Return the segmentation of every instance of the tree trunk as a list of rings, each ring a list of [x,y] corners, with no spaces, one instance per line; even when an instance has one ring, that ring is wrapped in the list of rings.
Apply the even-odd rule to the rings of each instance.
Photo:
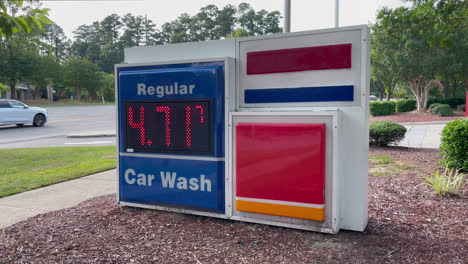
[[[80,101],[81,99],[81,93],[82,93],[81,89],[78,89],[76,93],[77,101]]]
[[[431,81],[425,80],[421,77],[409,81],[410,89],[412,91],[416,98],[417,104],[417,110],[421,112],[425,111],[427,106],[428,99],[430,90],[432,89],[430,83],[431,85]]]
[[[16,83],[10,83],[10,99],[17,99],[16,92]]]
[[[421,98],[417,96],[416,97],[416,93],[415,95],[417,103],[417,110],[421,112],[425,110],[425,106]]]
[[[451,98],[455,98],[457,86],[457,80],[455,79],[453,79],[451,85]]]
[[[382,101],[383,100],[383,91],[381,92],[380,90],[379,93],[379,100]]]
[[[42,97],[42,89],[38,86],[36,86],[34,94],[34,96],[36,100],[40,100]]]
[[[390,101],[390,99],[395,89],[396,85],[396,83],[391,83],[389,87],[388,88],[387,97],[387,101]]]
[[[48,101],[53,101],[53,88],[51,83],[48,83],[47,86],[47,93]]]
[[[409,81],[410,89],[414,95],[416,99],[417,103],[417,110],[421,112],[425,111],[426,109],[427,99],[429,91],[429,87],[426,85],[427,81],[425,81],[421,78],[417,78]]]

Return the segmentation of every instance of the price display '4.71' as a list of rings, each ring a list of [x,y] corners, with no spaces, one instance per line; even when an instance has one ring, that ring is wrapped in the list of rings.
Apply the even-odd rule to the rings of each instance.
[[[125,116],[126,124],[124,127],[124,143],[127,151],[140,152],[163,153],[179,153],[197,155],[211,155],[213,150],[212,133],[213,127],[209,101],[158,101],[156,102],[127,102],[125,108]]]

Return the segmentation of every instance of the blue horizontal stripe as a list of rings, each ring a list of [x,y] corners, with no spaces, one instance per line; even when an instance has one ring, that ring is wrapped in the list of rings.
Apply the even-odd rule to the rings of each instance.
[[[281,103],[304,102],[320,102],[343,101],[354,101],[354,85],[346,85],[344,86],[332,86],[312,87],[290,88],[268,89],[251,89],[245,90],[245,103]]]

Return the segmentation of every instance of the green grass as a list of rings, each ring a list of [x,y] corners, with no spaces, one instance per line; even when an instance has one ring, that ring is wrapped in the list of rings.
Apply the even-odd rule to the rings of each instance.
[[[373,176],[380,177],[387,177],[398,174],[411,171],[417,169],[414,166],[400,162],[396,162],[390,157],[386,155],[381,155],[377,154],[375,155],[369,155],[369,174]]]
[[[369,155],[369,162],[371,165],[375,165],[388,164],[393,163],[393,161],[389,156],[376,154],[377,155]]]
[[[0,197],[6,196],[49,185],[73,179],[111,169],[116,168],[116,153],[115,146],[105,146],[103,147],[68,147],[46,148],[6,149],[0,150]]]

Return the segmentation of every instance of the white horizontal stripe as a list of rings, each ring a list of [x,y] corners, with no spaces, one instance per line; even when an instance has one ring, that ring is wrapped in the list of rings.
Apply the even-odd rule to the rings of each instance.
[[[190,156],[170,155],[157,154],[135,153],[124,153],[120,152],[120,156],[136,157],[153,158],[171,159],[190,160],[211,161],[223,161],[226,159],[223,157],[210,157],[194,156]]]
[[[240,197],[236,197],[236,200],[252,202],[268,203],[273,204],[286,205],[303,207],[314,208],[323,208],[326,206],[324,205],[313,204],[294,202],[282,201],[274,200],[262,199],[250,198]]]
[[[67,142],[63,144],[68,145],[89,145],[100,144],[104,144],[113,143],[113,141],[93,141],[91,142]]]

